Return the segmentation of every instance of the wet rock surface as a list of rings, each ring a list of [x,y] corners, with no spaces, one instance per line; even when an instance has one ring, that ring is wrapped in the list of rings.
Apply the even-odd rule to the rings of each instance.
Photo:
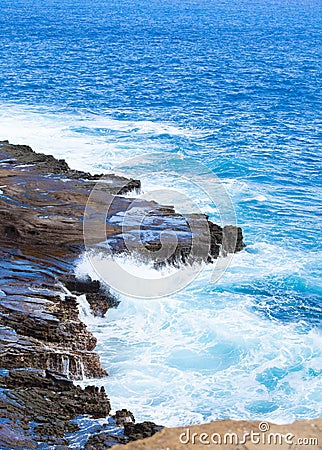
[[[91,436],[85,446],[85,450],[104,450],[112,447],[118,445],[126,444],[129,441],[123,436],[112,435],[108,432],[101,432],[101,433]]]
[[[106,175],[102,180],[99,174],[92,177],[87,173],[70,170],[64,160],[57,160],[51,156],[34,153],[30,147],[1,142],[0,147],[0,183],[2,194],[0,198],[0,235],[12,242],[25,243],[36,246],[62,248],[77,252],[81,251],[84,241],[83,229],[85,229],[86,241],[89,246],[107,240],[111,253],[134,252],[140,254],[140,250],[150,250],[149,257],[153,257],[153,252],[159,251],[161,244],[161,234],[167,233],[168,245],[164,246],[165,251],[164,260],[187,262],[198,259],[217,258],[220,252],[236,252],[244,247],[241,228],[231,226],[222,228],[210,222],[206,216],[199,214],[179,215],[172,206],[163,206],[151,201],[122,197],[118,195],[140,189],[140,182],[136,180],[129,180],[113,175]],[[197,242],[192,255],[192,241]],[[100,179],[98,183],[93,182],[93,177],[96,181]],[[171,250],[167,256],[167,249]],[[49,248],[48,253],[53,253]]]
[[[67,289],[75,295],[79,295],[86,294],[86,299],[90,306],[92,311],[93,315],[97,317],[104,317],[108,310],[108,309],[113,308],[118,306],[119,300],[105,287],[97,280],[91,280],[90,276],[83,279],[78,279],[73,275],[69,275],[62,280]]]
[[[135,423],[135,419],[133,414],[132,412],[127,410],[128,409],[124,409],[120,410],[117,410],[115,413],[112,417],[114,419],[115,419],[117,427],[118,426],[124,426],[125,423]]]
[[[0,405],[1,409],[0,448],[14,449],[38,448],[40,442],[69,449],[65,434],[75,432],[75,425],[70,421],[79,415],[88,415],[94,418],[104,418],[110,413],[110,402],[104,390],[89,386],[83,389],[73,384],[72,380],[81,380],[84,376],[92,378],[107,376],[95,351],[96,339],[80,320],[76,295],[85,294],[95,314],[103,316],[109,308],[117,305],[117,300],[97,282],[90,280],[77,280],[73,274],[75,261],[82,247],[82,217],[86,201],[94,178],[86,174],[70,170],[65,162],[46,155],[37,155],[28,147],[1,143],[0,148],[0,234],[1,238],[0,255],[1,261],[0,284]],[[112,181],[107,188],[109,196],[118,192],[125,180],[112,176]],[[139,182],[128,180],[131,189],[139,187]]]
[[[178,245],[169,262],[189,262],[192,233],[204,233],[198,223],[207,221],[210,246],[207,258],[216,258],[220,251],[239,251],[244,247],[241,230],[233,227],[226,230],[209,222],[205,216],[191,216],[189,220],[177,214],[173,208],[148,201],[119,196],[140,189],[140,181],[111,175],[106,176],[99,188],[94,202],[86,209],[90,193],[100,176],[72,170],[64,160],[58,160],[51,156],[35,153],[29,146],[13,145],[4,140],[0,145],[0,255],[1,261],[0,284],[0,406],[1,410],[0,433],[0,447],[6,449],[50,448],[61,449],[70,448],[66,434],[73,434],[78,427],[73,421],[75,417],[88,415],[93,418],[104,418],[110,413],[110,404],[105,391],[89,385],[84,390],[71,381],[108,376],[95,352],[96,340],[79,318],[77,295],[85,295],[94,315],[104,317],[109,308],[117,306],[118,300],[97,281],[88,278],[80,280],[73,275],[77,259],[84,248],[83,231],[85,210],[85,222],[89,215],[93,223],[102,218],[102,206],[108,201],[111,205],[104,223],[103,236],[112,252],[132,251],[125,244],[127,234],[135,244],[137,237],[151,251],[159,249],[161,232],[170,229],[178,236]],[[154,423],[134,424],[133,414],[121,409],[115,416],[116,426],[125,428],[127,436],[102,431],[88,442],[88,448],[109,448],[110,444],[123,443],[130,439],[140,439],[159,431]],[[93,227],[90,246],[102,242],[102,231]],[[126,211],[130,212],[125,229],[121,220]]]
[[[69,421],[78,415],[90,414],[93,418],[106,417],[110,411],[110,403],[103,388],[99,389],[93,386],[89,386],[83,389],[76,385],[61,373],[50,370],[24,369],[14,369],[0,376],[0,387],[2,391],[1,409],[5,406],[5,414],[7,419],[16,426],[19,424],[21,428],[46,440],[55,443],[57,438],[63,438],[66,432],[75,431],[75,425]]]
[[[108,375],[101,366],[97,354],[93,351],[96,345],[96,339],[79,319],[78,314],[78,305],[76,297],[68,294],[59,280],[68,270],[72,270],[72,265],[65,262],[59,267],[59,260],[55,258],[55,267],[51,266],[52,258],[46,259],[46,255],[40,253],[30,254],[32,247],[21,245],[18,249],[6,242],[0,251],[2,262],[0,285],[0,339],[1,367],[8,369],[23,367],[30,367],[44,369],[50,368],[58,371],[73,379],[82,379],[85,375],[89,377],[96,377]]]
[[[200,214],[187,214],[183,216],[175,212],[173,207],[166,207],[151,203],[136,201],[128,204],[126,212],[117,212],[107,217],[107,225],[111,227],[122,227],[122,232],[107,236],[107,243],[113,253],[135,252],[139,258],[146,259],[147,252],[149,260],[154,258],[154,252],[157,256],[155,259],[157,263],[161,261],[173,264],[190,263],[200,260],[209,262],[219,257],[220,253],[226,254],[241,251],[245,246],[241,228],[234,226],[221,227],[209,221],[207,216]]]

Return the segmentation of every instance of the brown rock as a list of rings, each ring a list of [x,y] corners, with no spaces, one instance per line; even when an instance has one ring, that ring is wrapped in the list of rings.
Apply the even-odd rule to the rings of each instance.
[[[273,448],[277,450],[299,450],[305,448],[312,450],[322,450],[322,419],[306,421],[297,421],[290,425],[282,425],[268,424],[269,430],[265,432],[261,432],[259,426],[260,422],[238,421],[227,420],[198,425],[194,425],[189,427],[171,428],[166,428],[147,439],[141,440],[125,445],[124,450],[158,450],[162,449],[167,450],[201,450],[207,448],[215,448],[219,450],[270,450]],[[252,442],[250,435],[254,433]],[[211,442],[212,437],[215,443]]]

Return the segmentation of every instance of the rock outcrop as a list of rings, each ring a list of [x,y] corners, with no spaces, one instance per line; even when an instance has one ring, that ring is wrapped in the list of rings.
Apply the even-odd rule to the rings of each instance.
[[[99,280],[92,280],[88,277],[84,279],[77,279],[74,275],[70,275],[62,279],[62,281],[68,290],[75,295],[79,295],[86,294],[86,299],[90,306],[92,311],[93,315],[97,317],[104,317],[108,310],[108,309],[113,308],[118,306],[119,300],[110,292],[108,288],[102,286]]]
[[[193,239],[197,239],[202,250],[209,244],[209,257],[217,258],[221,249],[225,252],[233,252],[241,250],[244,246],[241,229],[233,226],[221,227],[210,222],[207,217],[199,214],[183,216],[175,212],[173,206],[163,206],[151,201],[121,197],[120,194],[140,190],[139,180],[129,180],[113,175],[105,176],[103,182],[96,184],[93,180],[98,180],[102,175],[94,175],[69,169],[64,160],[57,160],[51,156],[34,153],[30,147],[10,144],[3,141],[0,145],[0,184],[3,193],[0,197],[0,234],[8,241],[51,248],[46,253],[51,254],[55,248],[74,249],[83,245],[84,210],[87,205],[85,221],[95,224],[104,214],[108,215],[103,230],[93,228],[88,238],[91,244],[100,242],[107,237],[110,248],[117,253],[129,251],[126,242],[133,243],[130,251],[138,248],[141,241],[149,251],[160,250],[160,234],[165,231],[173,231],[178,242],[177,247],[169,256],[170,260],[180,260],[184,262],[188,261]],[[89,196],[95,185],[95,195],[88,204]],[[106,204],[110,205],[108,211],[103,210]],[[197,248],[194,258],[199,257]],[[126,224],[123,223],[126,212]]]

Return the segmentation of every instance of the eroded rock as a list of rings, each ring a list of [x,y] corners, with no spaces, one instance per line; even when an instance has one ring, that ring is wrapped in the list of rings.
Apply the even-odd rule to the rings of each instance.
[[[116,307],[119,303],[118,299],[105,287],[97,280],[92,280],[88,275],[86,278],[82,279],[77,278],[74,275],[63,278],[62,281],[69,291],[70,290],[73,294],[78,295],[85,294],[94,316],[100,317],[104,317],[107,313],[108,309]]]
[[[58,444],[68,444],[67,440],[62,439],[67,432],[75,431],[75,424],[70,422],[75,416],[88,414],[94,418],[106,417],[110,411],[110,403],[104,389],[99,389],[94,386],[89,386],[83,389],[76,385],[61,373],[50,370],[43,371],[34,369],[14,369],[5,374],[0,376],[1,400],[1,416],[7,419],[6,428],[14,431],[21,441],[21,436],[32,445],[31,435],[35,439]],[[5,448],[14,439],[9,432],[9,439],[2,435],[1,439]]]

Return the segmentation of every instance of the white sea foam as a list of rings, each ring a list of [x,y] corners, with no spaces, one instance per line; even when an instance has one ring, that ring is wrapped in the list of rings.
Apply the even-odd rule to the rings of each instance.
[[[91,320],[89,326],[98,338],[98,347],[103,363],[110,372],[110,377],[102,382],[105,386],[115,408],[125,405],[131,409],[140,420],[152,418],[168,426],[196,423],[227,417],[239,419],[243,418],[289,422],[296,418],[315,417],[322,413],[320,401],[321,378],[309,375],[312,371],[318,370],[322,357],[322,336],[318,331],[312,330],[306,334],[302,333],[297,324],[286,324],[268,320],[252,311],[253,299],[251,295],[235,293],[229,289],[229,285],[255,281],[270,274],[291,274],[304,268],[308,261],[308,256],[279,251],[279,247],[258,242],[247,251],[234,256],[231,266],[217,285],[209,285],[210,266],[186,289],[172,297],[161,300],[136,300],[123,297],[118,309],[109,311],[107,318]],[[84,259],[78,269],[80,273],[87,273],[91,270]],[[151,270],[143,266],[140,270]]]
[[[316,367],[315,357],[321,358],[321,336],[314,330],[306,336],[298,335],[294,326],[285,326],[263,320],[247,310],[247,299],[236,295],[227,297],[222,295],[218,302],[221,307],[216,310],[213,299],[210,309],[199,297],[200,309],[186,301],[170,299],[166,302],[134,302],[123,298],[119,310],[111,312],[106,323],[93,328],[99,340],[99,347],[104,365],[109,368],[110,378],[104,382],[115,408],[126,404],[140,420],[152,418],[166,425],[176,425],[228,417],[241,419],[254,418],[285,422],[296,418],[313,416],[321,414],[319,399],[321,380],[308,375],[310,369]],[[271,389],[265,385],[274,374],[275,370],[277,374],[276,387]]]
[[[152,137],[163,135],[176,136],[189,138],[201,136],[203,132],[199,130],[192,130],[176,127],[167,123],[142,120],[116,120],[112,118],[113,111],[107,112],[105,117],[93,114],[70,114],[58,112],[53,108],[45,107],[34,107],[10,103],[1,103],[0,108],[0,139],[7,139],[11,142],[29,145],[36,151],[52,154],[56,157],[65,159],[74,169],[96,172],[107,172],[120,163],[137,155],[165,149],[165,145],[150,139]]]

